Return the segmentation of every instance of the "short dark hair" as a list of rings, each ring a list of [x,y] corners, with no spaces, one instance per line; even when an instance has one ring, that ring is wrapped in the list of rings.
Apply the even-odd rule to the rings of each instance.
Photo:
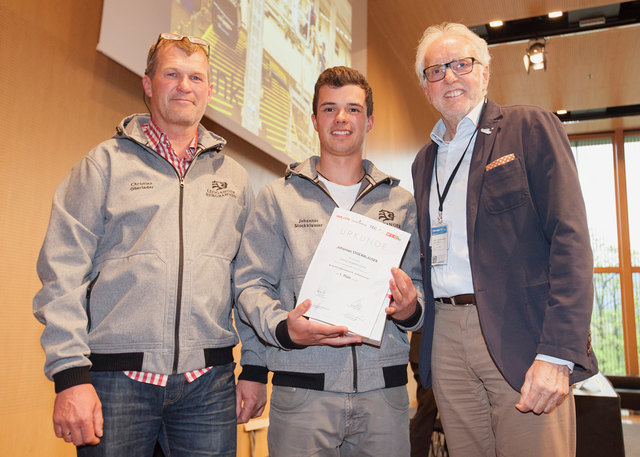
[[[313,114],[317,115],[319,89],[324,86],[341,87],[348,85],[356,85],[362,88],[365,92],[365,99],[367,114],[367,118],[373,114],[373,99],[372,90],[365,77],[358,70],[343,66],[337,66],[327,69],[318,77],[315,86],[313,101]]]

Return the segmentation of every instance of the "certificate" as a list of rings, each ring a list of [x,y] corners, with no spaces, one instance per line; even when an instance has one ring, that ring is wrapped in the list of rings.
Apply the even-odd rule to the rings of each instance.
[[[344,209],[335,208],[307,271],[299,294],[300,302],[311,298],[311,307],[305,315],[313,320],[327,324],[347,326],[349,332],[362,336],[365,342],[376,345],[380,344],[386,319],[385,307],[389,304],[391,297],[389,289],[390,269],[399,265],[410,238],[409,233],[367,217]]]

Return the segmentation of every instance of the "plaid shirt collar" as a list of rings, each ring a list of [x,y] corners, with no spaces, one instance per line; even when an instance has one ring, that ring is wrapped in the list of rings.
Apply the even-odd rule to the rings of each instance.
[[[166,135],[151,118],[148,123],[142,125],[143,131],[147,137],[153,150],[172,164],[179,173],[181,177],[185,174],[186,170],[195,157],[198,143],[198,134],[197,132],[186,151],[185,159],[181,159],[176,153]]]

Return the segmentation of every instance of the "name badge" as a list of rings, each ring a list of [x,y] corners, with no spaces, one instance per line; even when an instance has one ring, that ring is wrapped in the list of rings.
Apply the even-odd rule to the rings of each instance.
[[[448,227],[446,223],[436,224],[431,226],[431,240],[430,242],[432,254],[431,259],[431,265],[433,266],[446,265],[448,256],[448,237],[449,239]]]

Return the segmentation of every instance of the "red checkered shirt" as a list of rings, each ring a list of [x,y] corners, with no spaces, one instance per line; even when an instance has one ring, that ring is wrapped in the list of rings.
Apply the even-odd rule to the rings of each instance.
[[[197,132],[190,145],[187,149],[185,157],[182,159],[176,154],[169,140],[153,120],[150,120],[150,122],[142,125],[143,131],[149,140],[151,144],[152,149],[172,164],[181,177],[183,177],[188,167],[192,161],[195,155],[197,144]],[[159,386],[165,387],[167,383],[169,375],[134,371],[124,371],[124,374],[133,380]],[[183,373],[189,383],[193,381],[211,369],[212,366]]]
[[[152,149],[172,164],[181,177],[183,177],[188,167],[191,163],[195,155],[198,142],[198,137],[197,132],[186,151],[185,158],[180,158],[175,152],[167,136],[151,118],[148,124],[142,124],[143,131],[149,140],[151,144]]]

